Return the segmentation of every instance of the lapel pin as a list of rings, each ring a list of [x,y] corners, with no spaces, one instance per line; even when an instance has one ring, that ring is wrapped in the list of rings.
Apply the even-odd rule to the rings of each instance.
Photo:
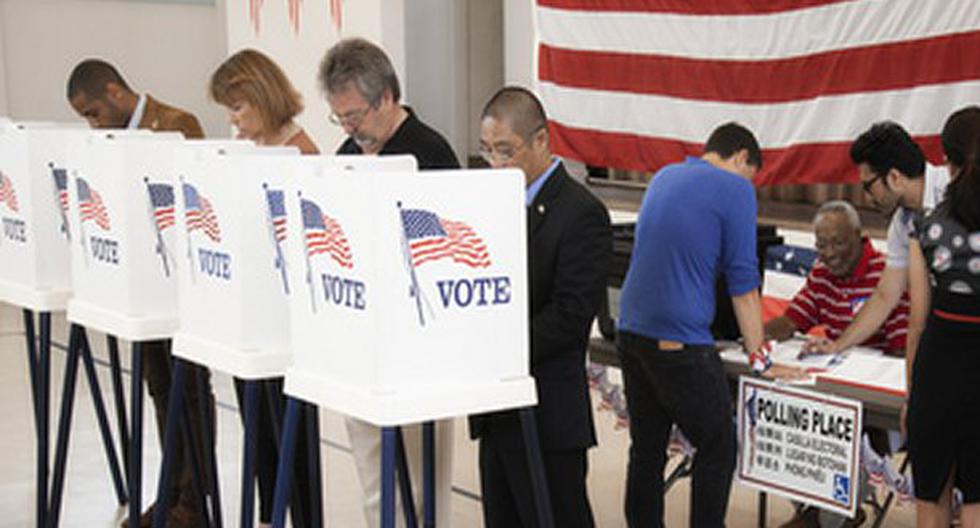
[[[545,208],[544,204],[539,204],[537,208],[538,213],[543,215],[545,212]]]

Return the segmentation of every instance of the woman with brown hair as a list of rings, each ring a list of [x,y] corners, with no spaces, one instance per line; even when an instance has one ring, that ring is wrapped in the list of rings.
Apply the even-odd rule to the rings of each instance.
[[[301,98],[280,67],[267,56],[256,50],[246,49],[236,53],[223,62],[213,74],[209,84],[209,94],[212,100],[226,107],[237,138],[248,139],[265,146],[296,146],[303,155],[316,155],[320,151],[303,129],[293,120],[303,109]],[[263,395],[260,399],[258,414],[258,433],[256,455],[256,473],[259,491],[259,526],[268,526],[271,520],[278,458],[275,434],[282,426],[275,421],[272,405],[283,407],[283,377],[277,377],[261,381]],[[312,503],[310,492],[312,484],[307,442],[309,421],[304,419],[299,431],[294,470],[295,477],[291,505],[293,527],[312,527],[312,520],[318,512],[311,511]],[[244,407],[244,382],[236,378],[235,386],[240,408]],[[317,430],[313,438],[319,438]]]
[[[302,99],[278,65],[261,52],[251,49],[245,49],[234,54],[221,64],[211,77],[209,88],[210,98],[228,109],[229,120],[236,130],[236,138],[252,140],[260,145],[276,146],[280,145],[295,146],[304,154],[318,154],[319,150],[303,129],[295,123],[294,118],[303,110]]]

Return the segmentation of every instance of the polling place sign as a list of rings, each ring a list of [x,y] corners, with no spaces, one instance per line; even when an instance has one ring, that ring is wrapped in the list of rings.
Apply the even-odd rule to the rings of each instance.
[[[862,409],[861,402],[832,396],[749,377],[741,377],[739,384],[737,420],[739,442],[738,477],[741,482],[758,489],[846,515],[853,516],[859,503],[859,461]]]

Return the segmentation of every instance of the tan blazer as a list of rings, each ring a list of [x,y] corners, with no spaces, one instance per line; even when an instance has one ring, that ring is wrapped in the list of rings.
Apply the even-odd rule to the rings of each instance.
[[[197,118],[192,114],[183,110],[162,103],[147,94],[144,114],[137,128],[158,131],[179,131],[188,139],[199,139],[205,136]]]

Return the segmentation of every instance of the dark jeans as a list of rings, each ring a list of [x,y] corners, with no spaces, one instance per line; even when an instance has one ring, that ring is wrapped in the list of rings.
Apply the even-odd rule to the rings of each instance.
[[[632,527],[664,527],[664,473],[670,428],[675,422],[697,449],[693,464],[690,512],[690,527],[723,527],[736,460],[736,443],[731,396],[722,363],[713,346],[685,346],[683,350],[661,350],[655,341],[621,331],[617,344],[620,355],[630,422],[631,447],[628,467],[625,509],[628,525]]]

